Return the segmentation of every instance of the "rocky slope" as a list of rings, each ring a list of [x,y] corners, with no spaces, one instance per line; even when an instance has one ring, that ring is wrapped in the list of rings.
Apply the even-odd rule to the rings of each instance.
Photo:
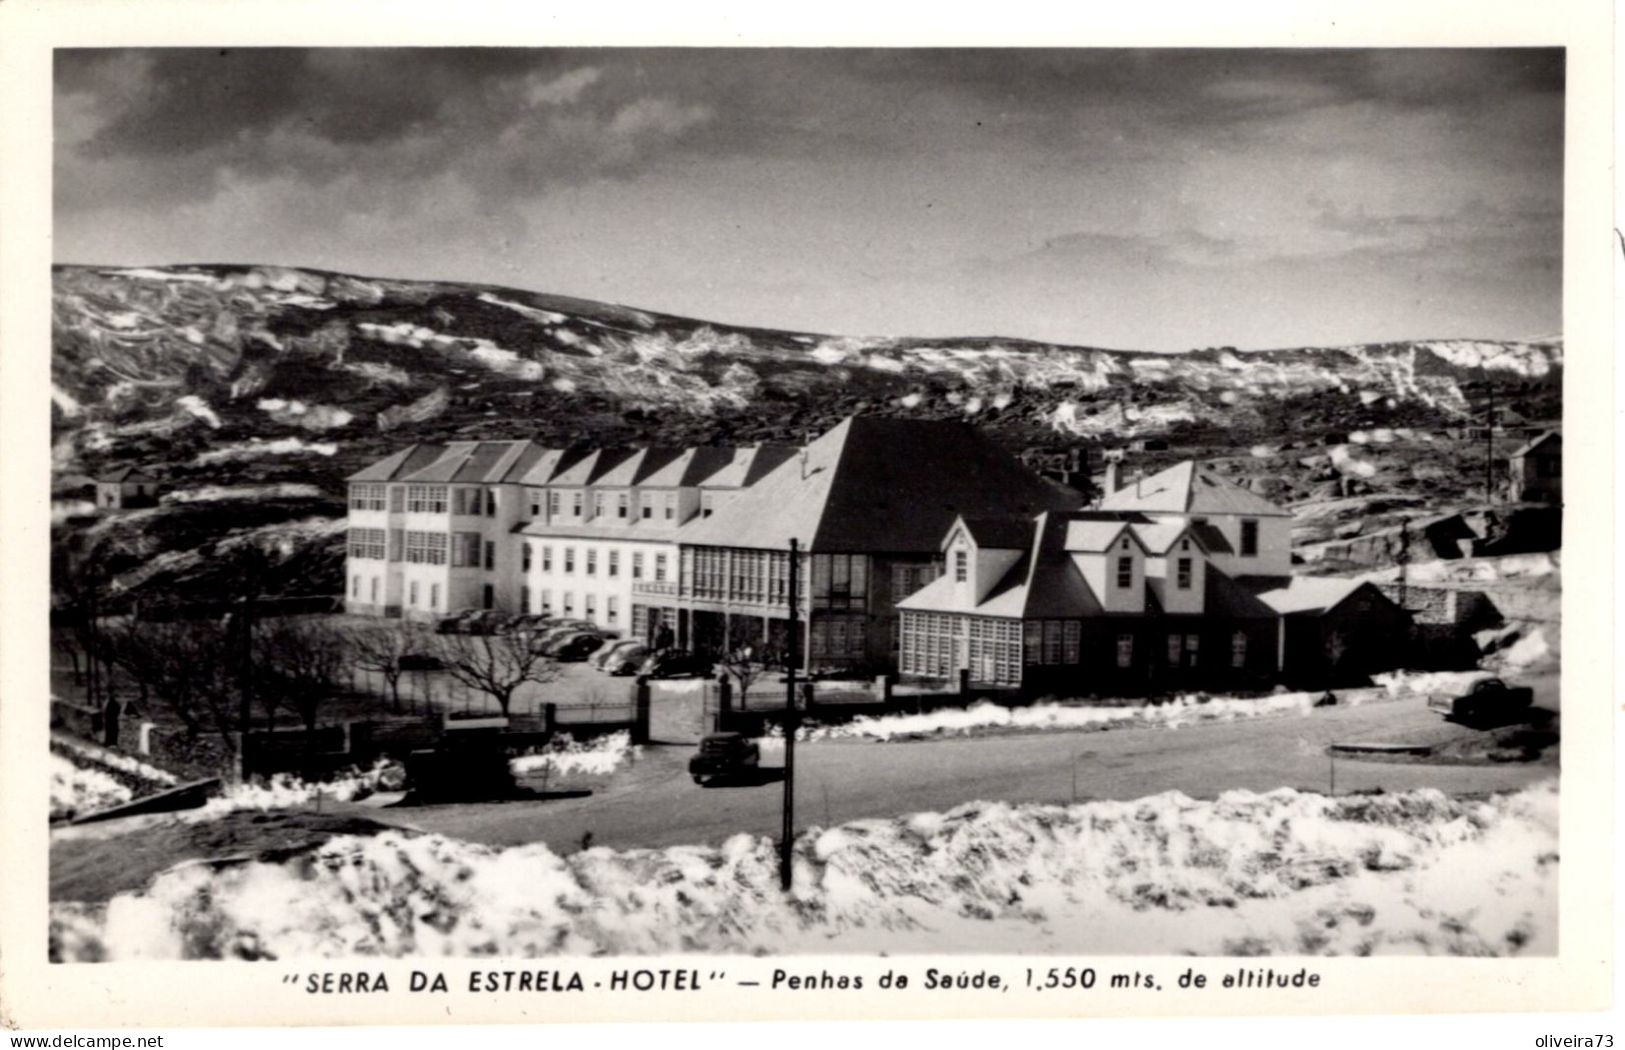
[[[1560,338],[1522,342],[1430,341],[1245,353],[1217,347],[1170,355],[997,339],[860,338],[734,327],[558,296],[470,284],[372,279],[300,269],[247,266],[181,266],[152,269],[58,267],[54,273],[52,382],[54,462],[61,514],[72,514],[85,478],[113,466],[137,462],[185,487],[239,487],[214,501],[223,526],[255,498],[242,487],[294,483],[313,486],[308,507],[284,493],[277,498],[295,535],[310,534],[307,519],[333,514],[342,476],[405,441],[472,437],[535,437],[548,443],[802,441],[851,411],[972,420],[1018,451],[1098,450],[1145,438],[1169,446],[1135,458],[1144,470],[1189,453],[1220,457],[1224,468],[1287,503],[1387,494],[1414,508],[1466,499],[1482,474],[1483,451],[1450,432],[1478,417],[1491,382],[1497,402],[1535,420],[1559,416],[1563,351]],[[172,548],[136,543],[143,559]],[[262,506],[252,527],[270,527]]]

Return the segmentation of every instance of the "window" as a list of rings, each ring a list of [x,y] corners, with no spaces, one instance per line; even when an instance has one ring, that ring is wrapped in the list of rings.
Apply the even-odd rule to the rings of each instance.
[[[955,577],[955,582],[962,583],[968,581],[968,555],[966,551],[959,550],[954,553]]]
[[[812,555],[812,594],[815,607],[841,609],[861,609],[866,606],[868,557],[861,555]]]
[[[1192,588],[1193,567],[1191,558],[1187,557],[1177,558],[1177,587],[1181,590],[1188,590]]]
[[[524,542],[521,549],[522,559],[521,570],[524,572],[529,572],[532,566],[532,548],[530,543]]]
[[[1231,663],[1233,668],[1238,669],[1244,668],[1246,664],[1247,644],[1247,634],[1239,630],[1233,633],[1231,640]]]
[[[631,565],[631,578],[635,580],[642,578],[643,572],[643,562],[644,556],[642,552],[634,552],[632,556]]]
[[[1052,665],[1061,664],[1062,623],[1056,620],[1048,620],[1043,623],[1043,663]]]
[[[584,596],[584,617],[589,620],[596,620],[596,595],[589,593]]]
[[[1179,667],[1182,661],[1183,645],[1184,636],[1180,634],[1169,634],[1167,641],[1167,662],[1170,667]]]
[[[386,484],[352,484],[350,488],[350,510],[384,510],[386,505]],[[138,485],[138,495],[143,487]]]
[[[606,622],[610,625],[616,625],[618,621],[618,600],[616,596],[608,596],[606,599]]]
[[[1132,666],[1134,639],[1132,634],[1124,633],[1118,635],[1116,644],[1117,666],[1126,669]]]
[[[583,513],[583,493],[579,491],[572,492],[572,516],[578,519],[582,517]]]
[[[564,591],[562,601],[562,612],[565,617],[573,616],[574,612],[574,593],[570,591]]]
[[[1078,621],[1069,620],[1063,622],[1062,664],[1075,665],[1080,662],[1081,625]]]
[[[541,510],[541,495],[539,490],[528,490],[527,494],[528,498],[528,506],[529,516],[534,519],[540,516]]]
[[[900,619],[900,669],[905,673],[940,678],[950,677],[958,668],[961,646],[967,639],[969,617],[950,614],[905,612]],[[1013,682],[1019,674],[1020,621],[993,621],[996,626],[991,626],[996,661],[1000,652],[1005,663],[1005,673]],[[991,625],[985,623],[975,630],[987,632]],[[815,634],[820,621],[815,618],[813,625]]]
[[[495,604],[494,586],[491,584],[485,584],[482,589],[482,608],[487,609],[492,609]]]
[[[1184,645],[1187,667],[1193,668],[1197,666],[1200,636],[1195,634],[1187,634],[1185,638]]]
[[[464,489],[460,488],[452,488],[450,492],[452,500],[452,515],[460,515],[466,514],[466,494]]]
[[[655,581],[665,581],[667,577],[667,555],[663,553],[658,553],[655,558],[654,575]]]
[[[455,567],[478,567],[480,563],[481,537],[478,532],[460,532],[452,535],[451,564]]]
[[[430,603],[429,608],[437,611],[440,607],[440,585],[437,583],[432,583],[430,591]]]
[[[1132,587],[1133,575],[1133,561],[1132,556],[1122,556],[1117,559],[1116,586],[1121,589],[1126,589]]]
[[[409,604],[414,608],[418,606],[419,590],[419,585],[417,581],[412,581],[409,586]]]
[[[529,613],[532,611],[530,607],[530,594],[529,587],[522,584],[520,588],[520,595],[519,604],[521,613]]]
[[[542,550],[542,572],[551,574],[553,562],[553,548],[549,545],[543,545]]]
[[[585,575],[592,576],[596,575],[597,569],[597,548],[588,548],[585,553]]]
[[[1251,557],[1258,555],[1258,540],[1259,522],[1254,519],[1245,519],[1241,522],[1240,543],[1242,556]]]
[[[409,513],[432,513],[443,514],[447,512],[447,487],[443,485],[408,485],[407,489],[406,508]]]
[[[572,547],[565,547],[563,551],[563,571],[567,574],[573,574],[575,570],[575,549]]]
[[[914,566],[895,563],[892,567],[892,601],[898,602],[919,591],[935,578],[936,572],[934,566]]]
[[[494,541],[487,540],[484,544],[484,568],[488,571],[494,570],[495,552],[495,546]]]
[[[550,589],[542,589],[540,593],[540,607],[539,611],[544,614],[551,615],[552,609],[552,593]]]
[[[548,514],[550,519],[558,516],[560,512],[560,494],[555,491],[549,490],[547,494],[547,502]]]
[[[619,551],[612,549],[607,553],[607,576],[616,578],[619,574]]]
[[[672,520],[675,516],[675,495],[669,493],[664,497],[663,517],[667,520]],[[704,498],[709,503],[708,493]]]
[[[597,518],[604,515],[605,493],[598,491],[593,493],[593,517]]]
[[[405,560],[409,563],[444,565],[447,561],[448,536],[444,533],[433,533],[414,531],[406,531],[405,536]]]
[[[367,528],[349,528],[348,533],[348,553],[351,558],[377,560],[384,560],[386,553],[386,533],[385,529]]]
[[[651,504],[646,501],[641,508],[641,515],[643,519],[652,519],[653,508]]]
[[[485,491],[485,516],[492,517],[496,516],[497,506],[496,490],[488,487]]]
[[[617,517],[620,519],[625,519],[629,517],[630,499],[629,493],[622,492],[617,494]]]
[[[360,589],[361,577],[357,575],[352,578],[351,597],[359,597]]]

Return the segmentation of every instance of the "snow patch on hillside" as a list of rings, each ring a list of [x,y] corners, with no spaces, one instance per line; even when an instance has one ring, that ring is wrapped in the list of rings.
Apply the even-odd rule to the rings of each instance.
[[[501,298],[491,293],[481,293],[477,298],[482,302],[506,308],[541,324],[558,325],[566,323],[569,319],[566,315],[529,306]]]
[[[175,403],[178,408],[208,424],[212,428],[220,428],[221,420],[209,404],[197,395],[184,395],[176,399]]]
[[[261,485],[209,486],[178,490],[167,493],[162,497],[161,502],[178,504],[240,500],[319,498],[323,492],[313,484],[284,482]]]
[[[975,802],[949,810],[810,828],[794,842],[791,893],[780,892],[773,839],[740,834],[715,847],[581,851],[564,858],[538,843],[502,849],[392,829],[372,837],[340,836],[295,857],[227,864],[191,863],[167,869],[141,891],[118,895],[105,905],[52,904],[51,957],[65,961],[103,959],[602,955],[692,952],[787,953],[994,951],[1228,955],[1546,955],[1556,951],[1558,790],[1554,779],[1516,794],[1477,801],[1425,790],[1383,796],[1331,797],[1285,789],[1262,794],[1237,790],[1203,802],[1173,791],[1136,800],[1064,806]]]
[[[338,444],[331,442],[308,442],[296,437],[269,440],[255,438],[203,452],[196,457],[195,464],[202,465],[252,459],[270,455],[292,455],[309,454],[331,457],[337,452]]]
[[[346,426],[354,419],[353,414],[345,409],[323,405],[311,405],[299,400],[287,400],[279,398],[266,398],[258,401],[257,407],[269,415],[276,422],[318,431]]]

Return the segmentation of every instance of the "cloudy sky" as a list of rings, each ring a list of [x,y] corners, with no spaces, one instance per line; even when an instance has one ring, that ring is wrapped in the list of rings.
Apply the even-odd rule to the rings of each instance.
[[[55,104],[55,259],[72,263],[258,262],[304,265],[365,274],[474,280],[597,298],[719,321],[850,334],[1011,335],[1091,345],[1169,350],[1220,344],[1249,348],[1431,337],[1530,337],[1560,332],[1563,67],[1561,51],[665,50],[180,50],[58,51]]]

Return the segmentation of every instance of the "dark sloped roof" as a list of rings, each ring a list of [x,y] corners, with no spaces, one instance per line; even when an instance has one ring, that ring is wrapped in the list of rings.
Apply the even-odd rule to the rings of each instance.
[[[962,517],[958,519],[979,547],[1006,549],[1025,549],[1031,540],[1033,533],[1033,523],[1030,517],[1001,516],[997,517]]]
[[[138,483],[156,482],[158,479],[136,466],[123,466],[101,475],[95,479],[100,482],[117,483]]]
[[[1549,431],[1535,437],[1512,453],[1513,457],[1523,456],[1528,454],[1550,442],[1556,441],[1560,446],[1562,438],[1560,431]]]
[[[346,480],[354,482],[389,481],[398,479],[423,468],[437,459],[446,452],[446,446],[438,444],[414,443],[349,476]]]
[[[1217,568],[1210,561],[1207,566],[1205,576],[1204,614],[1234,619],[1269,619],[1277,615],[1276,611],[1251,591]]]
[[[811,550],[857,552],[934,553],[957,516],[979,517],[1037,513],[1045,509],[1079,506],[1080,494],[1037,476],[966,423],[850,417],[807,447],[805,456],[792,456],[710,518],[701,518],[684,528],[683,543],[762,548],[784,547],[792,537]]]

